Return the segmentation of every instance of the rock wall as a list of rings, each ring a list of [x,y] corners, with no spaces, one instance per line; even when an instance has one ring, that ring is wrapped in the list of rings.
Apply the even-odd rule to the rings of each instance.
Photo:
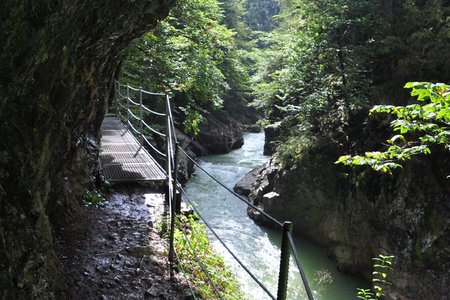
[[[43,0],[39,1],[3,1],[0,5],[0,228],[0,299],[44,299],[63,298],[64,288],[54,247],[54,232],[58,223],[71,220],[79,204],[82,187],[91,180],[90,175],[95,160],[89,160],[89,148],[95,152],[96,139],[111,91],[112,83],[125,50],[132,40],[138,37],[154,25],[157,19],[164,17],[174,0],[147,1],[143,0],[114,2],[102,0],[55,1]]]
[[[276,0],[247,0],[245,4],[246,8],[246,22],[252,29],[260,31],[269,31],[273,28],[272,17],[279,12],[279,7]]]
[[[447,154],[434,151],[434,158],[429,158],[424,161],[416,160],[406,165],[404,170],[392,176],[382,175],[371,171],[349,173],[348,169],[334,165],[335,155],[322,155],[328,151],[322,149],[321,154],[311,152],[296,169],[279,171],[276,162],[272,160],[263,170],[256,170],[249,198],[269,213],[280,219],[294,221],[294,233],[307,235],[318,242],[328,247],[330,255],[335,258],[341,270],[363,274],[367,279],[371,278],[371,258],[381,254],[396,255],[395,270],[391,276],[394,286],[388,290],[388,299],[449,299],[450,291],[450,252],[448,246],[450,242],[450,185],[445,170],[450,170],[450,159]],[[258,222],[264,223],[263,219],[250,208],[249,215]],[[336,153],[336,149],[328,149],[330,153]]]
[[[261,128],[256,124],[258,120],[263,118],[262,114],[254,108],[249,106],[245,99],[236,96],[225,100],[223,108],[217,111],[207,112],[205,116],[207,120],[199,126],[200,131],[198,136],[191,135],[192,139],[203,147],[206,152],[197,150],[193,150],[197,155],[216,154],[220,154],[227,153],[242,146],[244,141],[243,136],[244,132],[260,132]],[[193,148],[198,148],[195,144]]]
[[[216,112],[209,113],[206,117],[207,121],[199,127],[200,131],[199,135],[194,139],[207,150],[209,154],[214,154],[227,153],[242,146],[244,141],[243,138],[243,131],[242,126],[225,111],[221,110]]]

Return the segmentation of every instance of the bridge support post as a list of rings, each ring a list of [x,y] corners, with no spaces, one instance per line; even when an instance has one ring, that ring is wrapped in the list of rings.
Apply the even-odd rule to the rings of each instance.
[[[175,213],[178,214],[181,212],[181,194],[178,190],[177,184],[179,167],[179,162],[178,164],[179,156],[179,142],[177,141],[175,142],[174,157],[174,171],[173,178],[174,182],[173,183],[174,185],[173,190],[174,188],[175,206]]]
[[[172,183],[168,182],[168,186],[166,188],[166,193],[168,200],[169,211],[170,221],[169,242],[169,260],[170,278],[173,278],[174,274],[174,264],[175,256],[174,241],[175,219],[174,199],[174,195],[173,192],[174,192],[169,185]]]
[[[140,128],[140,143],[142,147],[144,140],[144,136],[143,121],[144,123],[143,116],[143,95],[142,97],[143,92],[142,91],[142,87],[140,87],[139,92],[139,100],[140,108],[139,106],[140,112],[139,110],[140,116],[139,115],[140,120],[140,124],[139,122]]]
[[[287,292],[288,276],[289,266],[290,252],[290,248],[288,236],[288,233],[292,233],[292,222],[288,221],[283,222],[282,237],[281,246],[280,265],[279,276],[277,296],[277,300],[286,300]]]
[[[170,157],[171,153],[170,144],[170,120],[169,111],[170,111],[169,107],[170,103],[169,105],[168,95],[166,93],[165,98],[165,102],[166,124],[166,128],[165,132],[166,136],[166,171],[168,175],[170,171]]]
[[[129,122],[130,116],[129,99],[130,99],[129,94],[129,86],[127,83],[127,88],[126,93],[127,101],[126,105],[127,111],[127,120],[126,118],[127,130],[131,129],[128,127],[130,127]]]
[[[118,81],[114,81],[115,89],[115,96],[116,96],[115,100],[115,104],[116,116],[119,116],[119,109],[120,93],[120,83]]]
[[[174,197],[175,197],[175,204],[174,202],[175,208],[175,214],[180,214],[181,212],[181,206],[182,196],[180,192],[181,191],[176,190]]]

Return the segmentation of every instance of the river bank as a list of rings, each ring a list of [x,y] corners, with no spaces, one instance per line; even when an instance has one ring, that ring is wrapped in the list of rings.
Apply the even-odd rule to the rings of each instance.
[[[229,246],[259,278],[268,285],[270,291],[276,294],[276,288],[278,277],[280,233],[274,230],[257,226],[246,214],[247,205],[230,195],[207,178],[202,171],[198,170],[187,184],[186,190],[193,199],[198,210]],[[338,272],[335,264],[327,255],[326,249],[318,246],[307,239],[296,237],[297,247],[317,299],[326,300],[350,299],[355,297],[357,287],[368,286],[361,280]],[[227,154],[206,156],[201,158],[200,165],[211,174],[223,182],[226,186],[231,187],[249,171],[255,167],[267,161],[269,157],[263,155],[264,133],[247,133],[244,137],[245,141],[243,147]],[[249,277],[244,270],[238,268],[233,260],[219,244],[213,240],[216,250],[223,254],[227,262],[235,268],[243,290],[247,293],[247,299],[267,299],[266,295]],[[288,299],[306,299],[300,279],[293,264],[291,263]]]

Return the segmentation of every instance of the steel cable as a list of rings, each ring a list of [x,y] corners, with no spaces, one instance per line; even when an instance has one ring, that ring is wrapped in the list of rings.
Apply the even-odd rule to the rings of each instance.
[[[167,157],[165,156],[167,155],[161,152],[154,146],[153,146],[147,138],[146,136],[143,136],[143,138],[150,147],[157,153],[161,156],[163,157]]]
[[[144,121],[142,121],[142,124],[148,129],[154,133],[160,136],[165,137],[166,137],[166,134],[164,134],[156,130],[151,127]]]
[[[197,162],[191,157],[180,147],[179,146],[179,150],[190,160],[201,170],[209,177],[237,198],[239,199],[260,213],[265,217],[270,220],[277,225],[281,227],[284,225],[279,221],[251,203],[247,200],[246,200],[237,194],[213,176],[203,168],[202,168],[198,162]]]
[[[130,103],[136,106],[140,106],[140,104],[134,101],[130,98],[128,98],[129,102]]]
[[[165,114],[164,113],[160,113],[152,110],[148,108],[144,105],[142,105],[142,108],[146,111],[155,115],[160,116],[165,116]]]
[[[139,121],[141,121],[140,117],[136,116],[129,108],[128,111],[132,116],[133,118]]]
[[[194,259],[201,268],[204,273],[208,279],[211,284],[212,287],[217,296],[221,299],[223,299],[214,283],[211,278],[210,274],[209,273],[206,269],[204,265],[198,257],[190,241],[187,237],[185,230],[180,225],[181,229],[180,231],[184,234],[183,235],[188,245],[192,252],[192,254],[194,257]],[[180,222],[182,221],[180,220],[179,220]]]
[[[212,228],[205,220],[201,215],[197,209],[193,204],[189,197],[185,191],[181,186],[178,186],[178,188],[186,198],[187,202],[192,206],[193,210],[194,210],[205,225],[217,239],[232,256],[238,263],[248,274],[272,299],[276,299],[271,293],[264,285],[244,264],[232,251],[218,235]]]
[[[307,280],[307,278],[303,268],[298,254],[295,246],[291,232],[287,232],[287,234],[291,249],[296,263],[299,271],[309,300],[314,300],[314,297],[311,289]]]
[[[133,131],[140,135],[140,131],[137,130],[132,124],[130,120],[127,121],[127,122],[130,127],[131,127]]]
[[[142,124],[148,129],[154,133],[162,137],[166,137],[166,134],[163,133],[151,127],[144,121],[142,121]]]
[[[165,94],[163,93],[159,93],[151,92],[144,90],[142,90],[142,92],[148,95],[155,96],[165,96]]]
[[[188,287],[191,292],[194,299],[196,300],[198,299],[195,295],[195,293],[192,287],[191,286],[190,279],[188,277],[187,273],[184,268],[181,262],[180,257],[179,257],[177,252],[175,250],[174,253],[175,255],[182,272],[184,278],[186,279]]]

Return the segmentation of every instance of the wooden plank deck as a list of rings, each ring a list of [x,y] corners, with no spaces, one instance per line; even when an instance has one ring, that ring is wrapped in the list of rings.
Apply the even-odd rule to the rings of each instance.
[[[125,182],[148,181],[162,181],[166,179],[165,173],[152,156],[143,148],[139,144],[132,134],[125,128],[118,118],[114,117],[106,117],[102,124],[102,133],[100,153],[100,158],[101,172],[105,180],[111,182]]]

